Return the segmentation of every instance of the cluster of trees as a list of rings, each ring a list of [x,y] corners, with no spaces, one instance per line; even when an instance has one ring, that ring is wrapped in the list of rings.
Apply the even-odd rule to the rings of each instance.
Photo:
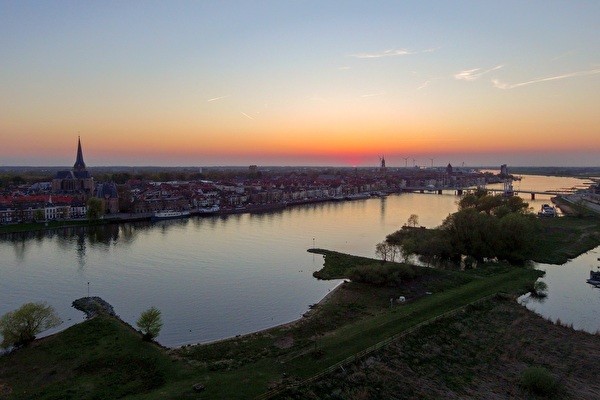
[[[462,197],[459,203],[459,211],[447,217],[439,228],[431,229],[406,225],[400,230],[388,236],[386,242],[391,245],[399,246],[403,255],[417,254],[431,261],[450,260],[459,263],[464,255],[478,261],[496,258],[518,264],[525,262],[528,258],[534,242],[532,238],[538,228],[538,222],[534,215],[528,212],[528,204],[518,197],[508,197],[489,195],[483,190]]]
[[[51,180],[51,177],[34,174],[27,174],[23,175],[17,174],[2,174],[0,177],[0,189],[3,189],[24,184],[29,184]]]
[[[377,244],[375,253],[382,261],[384,264],[386,261],[395,262],[396,258],[403,258],[405,263],[407,260],[411,253],[406,253],[403,249],[399,242],[390,241],[389,239],[385,241]],[[418,215],[412,213],[404,226],[409,227],[416,228],[419,223]]]

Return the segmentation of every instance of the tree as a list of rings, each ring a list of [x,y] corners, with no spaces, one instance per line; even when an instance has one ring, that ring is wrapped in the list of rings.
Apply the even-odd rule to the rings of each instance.
[[[376,249],[375,254],[379,257],[380,257],[384,264],[387,260],[390,252],[390,248],[389,244],[385,242],[381,242],[376,245]]]
[[[495,257],[498,247],[498,222],[496,218],[485,213],[481,213],[473,208],[468,208],[459,211],[446,218],[442,224],[441,229],[447,234],[451,244],[453,253],[472,256],[478,261],[483,261],[484,258],[490,258]]]
[[[39,222],[44,220],[45,219],[45,215],[43,210],[41,209],[36,209],[33,214],[34,221]]]
[[[389,251],[389,259],[391,262],[395,262],[396,257],[401,254],[401,250],[400,246],[392,244],[387,243]]]
[[[417,214],[411,214],[408,219],[407,221],[407,225],[409,226],[416,227],[419,223],[419,218]]]
[[[103,208],[103,203],[101,199],[94,197],[90,197],[87,202],[87,218],[90,220],[96,220],[100,218],[104,211]]]
[[[150,340],[157,337],[163,325],[161,317],[161,311],[155,307],[152,307],[142,313],[137,321],[137,325],[142,331],[145,340]]]
[[[499,225],[500,227],[498,257],[506,260],[514,264],[523,264],[530,256],[532,250],[534,249],[535,243],[532,239],[539,228],[539,220],[532,215],[524,214],[517,212],[513,212],[499,219]]]
[[[0,333],[3,338],[0,346],[5,349],[12,346],[17,347],[26,345],[34,340],[36,335],[46,330],[60,325],[62,322],[56,313],[53,307],[44,303],[26,303],[16,310],[5,314],[0,318]]]

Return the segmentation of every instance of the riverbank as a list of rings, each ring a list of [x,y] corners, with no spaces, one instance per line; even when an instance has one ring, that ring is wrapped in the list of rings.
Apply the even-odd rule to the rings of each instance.
[[[63,221],[58,221],[36,222],[21,224],[16,224],[0,225],[0,234],[19,233],[31,232],[56,229],[78,227],[99,226],[108,224],[110,222],[103,220],[96,220],[92,221],[86,220],[67,220]]]
[[[97,226],[101,225],[134,222],[150,221],[154,213],[118,213],[116,214],[107,214],[103,218],[96,220],[58,220],[39,222],[35,222],[20,224],[8,224],[0,225],[0,234],[30,232],[73,227]],[[254,205],[249,205],[241,207],[232,207],[222,208],[217,211],[206,211],[201,209],[191,210],[190,217],[202,217],[223,216],[248,213],[251,214],[260,214],[274,212],[298,206],[331,202],[340,202],[347,201],[362,200],[370,198],[372,196],[365,195],[364,197],[324,198],[306,199],[283,203],[278,203]],[[401,192],[390,192],[386,194],[399,193]]]
[[[600,202],[597,198],[588,194],[578,193],[566,196],[561,196],[551,199],[561,210],[565,214],[573,216],[588,217],[600,217]]]

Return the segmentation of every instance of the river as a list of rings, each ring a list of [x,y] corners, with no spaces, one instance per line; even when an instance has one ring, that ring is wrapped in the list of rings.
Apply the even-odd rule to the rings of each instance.
[[[372,199],[304,205],[264,214],[243,214],[146,223],[133,223],[90,228],[62,229],[18,235],[0,235],[0,316],[26,302],[43,301],[53,305],[65,323],[54,330],[61,330],[83,319],[83,314],[69,306],[74,299],[88,295],[99,296],[111,303],[121,318],[133,325],[140,313],[153,305],[162,311],[164,326],[157,340],[168,347],[211,341],[255,331],[297,319],[339,283],[335,281],[317,281],[311,274],[322,266],[322,256],[307,253],[306,249],[314,246],[364,256],[374,256],[375,245],[403,225],[411,214],[418,214],[421,226],[436,227],[449,214],[456,211],[457,196],[449,194],[404,194]],[[521,189],[557,188],[570,187],[583,182],[567,178],[527,177],[520,182]],[[552,301],[553,292],[577,293],[581,288],[588,290],[584,280],[575,279],[568,287],[555,286],[549,275],[544,280],[549,286],[548,304]],[[536,209],[549,198],[539,197],[531,205]],[[586,304],[600,310],[600,290],[595,290],[597,305]],[[569,323],[569,319],[561,317],[561,321]],[[600,325],[588,329],[595,332]]]

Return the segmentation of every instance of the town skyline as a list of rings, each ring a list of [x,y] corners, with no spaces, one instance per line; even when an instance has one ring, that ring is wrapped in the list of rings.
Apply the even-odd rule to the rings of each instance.
[[[266,2],[258,4],[232,1],[218,2],[137,5],[108,2],[101,4],[5,2],[0,5],[0,50],[5,64],[0,72],[0,166],[71,166],[74,143],[80,134],[88,166],[308,166],[361,167],[375,166],[383,154],[389,167],[462,165],[481,166],[508,164],[514,166],[598,166],[600,118],[596,109],[600,101],[600,51],[597,3],[527,2],[478,3],[384,2],[373,5],[359,2]]]

